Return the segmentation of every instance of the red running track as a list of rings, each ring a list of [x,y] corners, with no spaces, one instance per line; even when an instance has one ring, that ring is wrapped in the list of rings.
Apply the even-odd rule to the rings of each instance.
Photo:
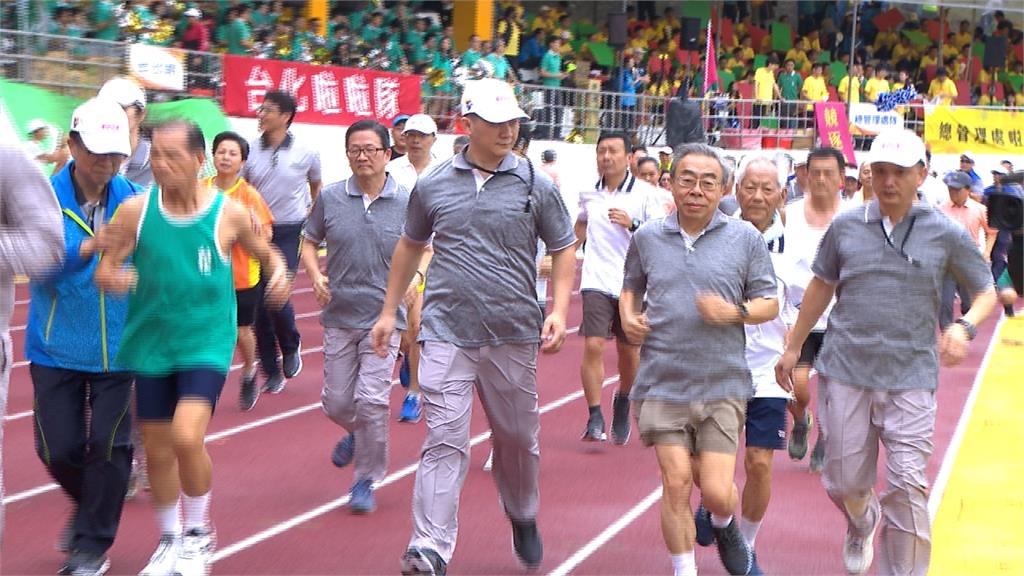
[[[279,396],[264,395],[253,412],[241,413],[236,406],[238,372],[232,372],[207,437],[215,469],[212,512],[218,535],[217,574],[395,574],[411,529],[411,493],[424,424],[393,424],[390,474],[376,494],[378,509],[367,517],[349,515],[344,505],[352,480],[351,469],[337,470],[329,461],[330,451],[343,432],[319,411],[319,397],[322,380],[321,332],[307,278],[300,274],[293,299],[306,350],[304,371]],[[544,573],[611,574],[670,574],[671,567],[661,539],[657,495],[659,476],[653,454],[634,439],[625,447],[581,443],[579,438],[587,416],[578,386],[582,338],[572,335],[559,355],[540,358],[538,389],[542,408],[541,529],[545,544]],[[7,519],[0,568],[2,574],[53,574],[63,558],[53,545],[70,509],[66,496],[54,488],[33,451],[30,386],[27,367],[16,364],[12,376],[4,443]],[[783,452],[776,455],[773,499],[757,542],[759,562],[769,574],[842,574],[841,552],[844,524],[822,490],[819,477],[808,472],[806,462],[794,463]],[[462,497],[459,544],[449,571],[454,574],[517,574],[523,572],[512,552],[509,526],[500,509],[492,480],[481,468],[487,454],[486,421],[477,405],[472,422],[474,445],[471,468]],[[935,477],[992,332],[993,320],[983,325],[970,357],[961,368],[942,371],[935,448],[928,475]],[[153,550],[158,534],[146,493],[125,505],[119,536],[110,552],[113,574],[137,573]],[[702,574],[725,574],[713,549],[698,549],[698,566]],[[580,325],[580,300],[575,296],[569,317],[569,327]],[[609,345],[605,363],[608,377],[615,376],[614,347]],[[24,324],[27,305],[18,304],[11,326]],[[16,360],[23,360],[23,330],[14,335]],[[392,411],[396,415],[404,394],[398,386],[392,395]],[[609,378],[605,400],[607,414],[615,381]],[[16,299],[27,300],[27,290],[21,285]]]

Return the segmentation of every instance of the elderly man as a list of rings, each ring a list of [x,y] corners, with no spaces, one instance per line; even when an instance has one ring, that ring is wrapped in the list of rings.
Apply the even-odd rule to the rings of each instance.
[[[642,226],[632,237],[626,259],[620,306],[624,331],[635,344],[642,344],[639,370],[631,396],[636,404],[638,427],[645,445],[654,446],[663,481],[662,530],[676,576],[696,574],[690,493],[695,479],[691,470],[691,457],[699,461],[699,485],[704,506],[710,513],[710,522],[721,560],[730,574],[748,574],[754,566],[753,556],[733,517],[739,495],[733,480],[737,448],[747,408],[754,387],[745,354],[745,325],[763,324],[778,315],[777,289],[769,253],[761,234],[748,224],[722,214],[717,208],[729,170],[717,149],[698,144],[684,145],[673,162],[673,194],[676,212]]]
[[[459,497],[469,466],[470,424],[474,387],[478,391],[491,427],[494,455],[493,470],[504,510],[512,525],[514,551],[526,567],[537,567],[544,553],[536,521],[539,503],[539,416],[536,387],[537,346],[546,353],[558,352],[565,338],[565,322],[575,262],[573,229],[560,194],[548,177],[512,151],[521,121],[529,117],[518,107],[512,87],[502,81],[487,79],[476,82],[463,96],[460,122],[470,137],[470,146],[420,180],[410,198],[404,233],[394,252],[382,312],[371,333],[377,354],[386,357],[399,302],[417,271],[422,253],[432,238],[435,253],[425,293],[420,338],[422,345],[421,385],[428,428],[415,483],[413,502],[413,535],[400,563],[403,574],[444,574],[457,539]],[[535,294],[537,240],[542,240],[552,255],[553,301],[550,314],[542,321]]]
[[[59,544],[69,553],[63,570],[76,573],[102,573],[109,565],[106,553],[115,540],[132,469],[131,416],[129,412],[133,375],[116,360],[127,310],[127,299],[103,293],[91,281],[99,260],[94,237],[107,225],[121,204],[137,194],[137,187],[117,173],[130,152],[130,119],[115,101],[97,97],[77,107],[72,117],[68,143],[73,160],[51,179],[62,212],[67,255],[62,267],[49,277],[33,279],[26,335],[26,356],[29,361],[34,394],[37,454],[49,473],[73,502],[73,513]]]
[[[987,259],[996,238],[996,231],[987,226],[987,207],[970,197],[971,180],[969,175],[961,171],[954,171],[945,176],[944,181],[948,189],[948,199],[939,205],[939,210],[955,222],[959,223],[969,234],[983,256]],[[971,294],[950,277],[946,277],[943,283],[939,323],[940,329],[945,330],[953,321],[954,296],[959,295],[961,312],[965,315],[971,306]]]
[[[870,159],[876,198],[862,208],[847,210],[836,216],[821,242],[797,320],[775,372],[780,385],[788,387],[802,347],[815,322],[836,297],[829,319],[829,330],[816,365],[824,386],[820,387],[819,416],[827,432],[822,482],[830,498],[848,520],[842,560],[848,573],[867,573],[874,557],[873,542],[877,525],[882,524],[882,573],[923,575],[928,571],[931,543],[926,466],[932,450],[939,362],[952,367],[963,360],[979,323],[988,317],[997,301],[990,272],[968,231],[918,199],[918,188],[925,177],[926,156],[924,143],[912,131],[897,130],[880,133],[871,144]],[[944,331],[936,349],[936,327],[943,279],[950,274],[974,299],[972,309]],[[879,500],[874,493],[880,442],[884,443],[887,460],[887,485]]]

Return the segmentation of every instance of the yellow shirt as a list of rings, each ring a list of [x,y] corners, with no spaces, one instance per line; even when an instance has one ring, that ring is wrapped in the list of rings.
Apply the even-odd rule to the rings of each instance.
[[[775,91],[776,81],[775,76],[771,69],[767,66],[762,68],[757,69],[755,73],[755,91],[757,100],[761,102],[772,102],[775,98]]]
[[[754,59],[755,53],[752,47],[742,47],[737,51],[738,53],[739,59],[746,63],[750,63]]]
[[[940,81],[937,77],[931,81],[928,92],[929,98],[934,100],[937,97],[941,98],[940,104],[951,105],[958,95],[958,91],[956,85],[950,78],[946,78],[945,81]]]
[[[876,51],[884,47],[893,48],[898,42],[898,34],[894,31],[879,31],[873,46]]]
[[[865,83],[864,91],[867,101],[872,102],[876,102],[879,94],[890,92],[889,82],[886,80],[873,77]]]
[[[1003,104],[1003,102],[989,96],[986,92],[979,97],[977,104],[979,106],[999,106]]]
[[[912,46],[906,47],[902,44],[898,44],[892,48],[892,62],[897,63],[905,59],[913,59],[916,55],[916,51]]]
[[[827,101],[829,94],[824,77],[809,76],[803,81],[802,92],[804,99],[814,101]],[[813,105],[808,105],[806,110],[813,111]]]
[[[807,59],[807,56],[805,52],[797,48],[791,48],[786,54],[784,60],[793,60],[797,69],[802,69]]]
[[[983,69],[979,73],[978,80],[979,84],[983,85],[991,83],[993,76],[993,74]]]
[[[973,41],[973,36],[969,31],[964,33],[958,33],[954,35],[954,40],[955,44],[965,50]]]
[[[843,102],[847,102],[847,93],[851,92],[849,99],[849,103],[860,103],[860,93],[862,82],[862,78],[857,78],[855,82],[853,82],[852,91],[850,85],[850,76],[845,76],[840,82],[838,89],[838,93],[840,98]]]
[[[920,62],[919,68],[924,71],[928,66],[935,65],[937,66],[938,62],[937,58],[933,58],[927,55],[921,57]]]

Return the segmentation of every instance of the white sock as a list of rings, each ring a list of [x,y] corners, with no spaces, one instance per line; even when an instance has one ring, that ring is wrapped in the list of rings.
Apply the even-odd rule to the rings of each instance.
[[[674,576],[697,576],[697,570],[695,560],[695,553],[692,549],[690,552],[676,555],[671,555],[672,564],[673,566]]]
[[[192,497],[183,494],[184,514],[184,522],[186,530],[199,529],[205,529],[208,525],[208,516],[211,491],[200,496]]]
[[[733,519],[733,515],[730,515],[724,518],[713,513],[710,515],[712,526],[716,528],[724,528],[728,526]]]
[[[739,529],[741,533],[751,549],[755,548],[754,547],[757,534],[761,525],[761,521],[751,521],[741,516],[739,522]]]
[[[177,536],[182,535],[182,527],[180,519],[180,499],[172,505],[165,507],[156,507],[155,511],[157,516],[157,520],[162,534],[171,534]]]

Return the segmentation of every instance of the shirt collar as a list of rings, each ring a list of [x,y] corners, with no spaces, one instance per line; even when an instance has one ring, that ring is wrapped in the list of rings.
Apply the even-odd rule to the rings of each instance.
[[[510,152],[501,162],[498,167],[494,172],[496,173],[513,171],[519,166],[519,157],[514,153]],[[453,157],[452,164],[456,169],[465,170],[472,170],[476,168],[468,162],[465,156],[465,151]]]
[[[674,209],[664,220],[662,226],[662,231],[669,234],[679,234],[682,230],[678,220],[678,213]],[[730,217],[726,215],[716,208],[710,221],[703,231],[704,233],[709,232],[726,224]]]
[[[383,198],[388,198],[395,197],[397,193],[397,183],[391,175],[387,174],[384,186],[378,197]],[[365,194],[358,188],[358,183],[354,176],[349,178],[345,182],[345,190],[347,195],[353,197],[361,197]]]
[[[289,130],[286,134],[284,139],[281,143],[276,149],[285,149],[290,148],[293,142],[293,135]],[[269,143],[268,145],[266,138],[266,134],[260,136],[260,145],[261,149],[265,149],[269,148]]]
[[[864,223],[877,222],[881,222],[883,219],[877,198],[874,198],[864,206]],[[930,212],[932,209],[927,202],[921,200],[919,195],[919,201],[912,204],[905,218],[910,217],[915,217],[922,214]]]

